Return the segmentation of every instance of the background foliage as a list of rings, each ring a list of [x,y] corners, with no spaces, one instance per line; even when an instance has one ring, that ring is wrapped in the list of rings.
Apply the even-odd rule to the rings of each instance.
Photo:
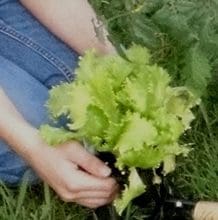
[[[90,0],[93,6],[96,10],[99,16],[105,23],[110,34],[109,37],[115,45],[122,45],[126,47],[130,46],[134,42],[143,45],[150,49],[153,53],[154,61],[163,65],[172,75],[175,79],[175,83],[186,84],[199,95],[206,94],[205,88],[212,76],[216,75],[216,71],[218,64],[218,14],[218,0],[126,0]]]

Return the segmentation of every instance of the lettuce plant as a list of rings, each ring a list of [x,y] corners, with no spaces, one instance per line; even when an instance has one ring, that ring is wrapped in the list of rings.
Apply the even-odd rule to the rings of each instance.
[[[140,178],[137,172],[137,168],[144,169],[157,169],[162,163],[164,168],[163,171],[166,174],[174,169],[175,156],[182,154],[186,155],[189,150],[186,146],[179,144],[179,139],[184,132],[190,128],[190,124],[194,117],[191,108],[196,105],[198,101],[186,87],[170,87],[170,77],[166,71],[161,67],[151,62],[149,51],[141,46],[133,45],[131,48],[125,51],[125,58],[115,55],[99,56],[93,51],[87,51],[84,57],[80,59],[79,66],[76,72],[76,78],[74,82],[70,83],[64,83],[53,88],[50,92],[50,96],[47,105],[52,118],[57,119],[61,116],[65,115],[68,119],[68,125],[64,128],[58,128],[45,125],[41,127],[41,134],[48,143],[52,145],[57,145],[72,140],[84,141],[97,152],[109,152],[113,154],[116,159],[115,165],[120,171],[127,170],[130,175],[119,198],[115,200],[114,204],[119,214],[121,214],[131,200],[144,192],[146,187]]]

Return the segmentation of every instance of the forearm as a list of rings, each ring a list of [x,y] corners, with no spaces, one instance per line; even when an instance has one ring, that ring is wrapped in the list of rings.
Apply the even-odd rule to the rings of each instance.
[[[98,39],[95,32],[93,22],[97,23],[97,19],[95,14],[87,0],[45,0],[20,0],[22,4],[26,7],[49,29],[66,43],[77,51],[81,54],[86,50],[90,48],[95,48],[101,53],[107,53],[113,51],[114,49],[110,42],[105,37],[104,41]],[[106,32],[107,31],[103,30],[104,34],[106,36]]]
[[[29,123],[25,121],[21,114],[17,111],[15,107],[4,92],[2,88],[0,86],[0,107],[1,105],[0,112],[0,139],[2,139],[10,145],[13,149],[15,151],[19,154],[26,159],[30,157],[32,152],[34,151],[34,148],[38,147],[37,145],[32,143],[36,143],[35,139],[41,141],[38,137],[38,133],[37,129],[33,128]]]

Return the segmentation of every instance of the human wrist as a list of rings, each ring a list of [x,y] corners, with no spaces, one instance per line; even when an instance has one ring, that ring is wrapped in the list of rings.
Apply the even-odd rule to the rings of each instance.
[[[112,43],[108,41],[106,45],[105,44],[103,53],[106,54],[116,54],[117,53],[115,48]]]
[[[23,116],[20,112],[18,112],[16,108],[7,96],[3,89],[2,89],[0,85],[0,106],[1,104],[0,113],[0,140],[2,140],[8,144],[12,149],[25,159],[28,160],[33,156],[36,151],[43,147],[43,143],[45,146],[45,144],[42,140],[42,139],[38,133],[38,130],[25,120]]]
[[[37,129],[32,126],[27,122],[23,120],[15,120],[13,124],[9,125],[4,131],[3,138],[3,140],[9,144],[13,150],[26,160],[28,161],[32,159],[37,151],[39,151],[42,147],[42,145],[46,145],[43,141],[39,134],[38,129]]]

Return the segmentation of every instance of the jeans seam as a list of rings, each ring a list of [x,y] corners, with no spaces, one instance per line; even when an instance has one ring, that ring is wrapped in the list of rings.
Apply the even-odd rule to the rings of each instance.
[[[69,82],[73,80],[74,78],[73,71],[72,71],[60,60],[56,57],[50,52],[44,48],[40,45],[33,41],[27,37],[17,32],[17,31],[10,27],[5,26],[1,24],[0,25],[0,32],[1,32],[18,41],[24,45],[31,49],[35,52],[40,55],[45,59],[51,64],[61,71],[61,72]]]

